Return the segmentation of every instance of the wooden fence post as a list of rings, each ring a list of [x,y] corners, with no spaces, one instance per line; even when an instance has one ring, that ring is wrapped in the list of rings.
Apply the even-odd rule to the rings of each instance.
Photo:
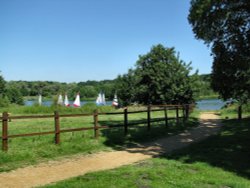
[[[179,122],[179,110],[177,105],[176,107],[176,123],[178,126]]]
[[[98,110],[95,110],[94,113],[94,136],[97,140],[99,136],[98,121]]]
[[[242,118],[242,107],[241,103],[238,107],[238,120],[241,120]]]
[[[128,107],[124,108],[124,134],[127,135],[128,131],[128,117],[127,108]]]
[[[164,107],[164,111],[165,119],[165,124],[167,128],[168,126],[168,118],[167,109],[168,108]]]
[[[55,111],[54,113],[55,127],[55,144],[59,144],[60,142],[60,122],[59,115],[58,111]]]
[[[185,105],[186,115],[187,120],[189,117],[189,112],[190,104],[186,104],[188,105]]]
[[[150,115],[151,107],[152,106],[148,105],[147,110],[147,129],[150,130],[151,126],[151,119]]]
[[[2,117],[2,150],[4,151],[8,151],[8,114],[7,112],[3,112]]]
[[[183,123],[187,122],[186,121],[186,114],[185,105],[182,105],[182,113]]]

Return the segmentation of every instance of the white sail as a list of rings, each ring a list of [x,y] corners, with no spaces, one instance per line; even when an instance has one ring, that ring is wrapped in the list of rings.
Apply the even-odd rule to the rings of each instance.
[[[63,105],[63,98],[61,94],[58,96],[58,99],[57,104],[59,105]]]
[[[66,106],[70,106],[67,94],[65,94],[64,105]]]
[[[112,102],[112,106],[118,106],[118,102],[117,95],[115,93],[114,98]]]
[[[80,101],[80,94],[78,93],[75,100],[73,104],[75,108],[76,107],[80,107],[81,106]]]
[[[96,100],[96,104],[99,105],[101,104],[101,94],[99,92],[97,99]]]
[[[41,107],[42,103],[42,95],[40,94],[38,98],[38,103]]]
[[[96,104],[99,105],[105,105],[106,104],[105,99],[105,94],[101,92],[100,94],[99,92],[97,99],[96,100]]]
[[[102,104],[105,105],[106,104],[105,95],[106,94],[102,93]]]

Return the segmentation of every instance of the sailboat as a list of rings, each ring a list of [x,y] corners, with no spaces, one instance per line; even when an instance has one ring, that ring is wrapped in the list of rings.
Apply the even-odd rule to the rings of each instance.
[[[117,95],[115,93],[114,98],[112,102],[112,106],[118,107],[116,106],[118,106],[118,102]]]
[[[96,100],[96,104],[99,105],[100,105],[102,100],[101,99],[101,93],[99,93],[97,99]]]
[[[38,99],[38,103],[41,107],[42,103],[42,95],[40,93]]]
[[[74,107],[80,107],[81,106],[80,101],[80,94],[78,93],[75,100],[73,104]]]
[[[106,105],[105,94],[103,92],[101,96],[102,96],[102,104],[105,105]]]
[[[105,94],[102,92],[101,91],[98,95],[97,99],[96,100],[96,104],[99,105],[105,105],[106,103],[105,98]]]
[[[58,96],[58,99],[57,104],[59,105],[63,105],[63,98],[61,94]]]
[[[67,94],[65,94],[64,103],[64,105],[68,107],[69,106],[70,106]]]

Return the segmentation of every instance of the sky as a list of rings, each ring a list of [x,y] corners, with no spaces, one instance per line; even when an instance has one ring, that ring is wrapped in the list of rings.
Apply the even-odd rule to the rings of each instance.
[[[198,69],[200,74],[206,74],[211,72],[212,58],[210,55],[210,50],[202,41],[195,39],[191,26],[188,22],[187,17],[189,12],[190,4],[190,0],[127,0],[125,1],[113,0],[5,0],[0,0],[0,71],[5,80],[47,81],[72,82],[77,82],[91,80],[95,80],[114,79],[119,75],[127,73],[129,68],[133,68],[139,56],[148,53],[153,45],[162,44],[166,47],[174,47],[183,61],[187,63],[192,62],[192,66],[194,71]]]

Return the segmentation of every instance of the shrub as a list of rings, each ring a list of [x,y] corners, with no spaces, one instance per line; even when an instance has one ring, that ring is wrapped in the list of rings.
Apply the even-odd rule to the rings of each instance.
[[[8,107],[10,103],[8,98],[6,97],[0,96],[0,107]]]

